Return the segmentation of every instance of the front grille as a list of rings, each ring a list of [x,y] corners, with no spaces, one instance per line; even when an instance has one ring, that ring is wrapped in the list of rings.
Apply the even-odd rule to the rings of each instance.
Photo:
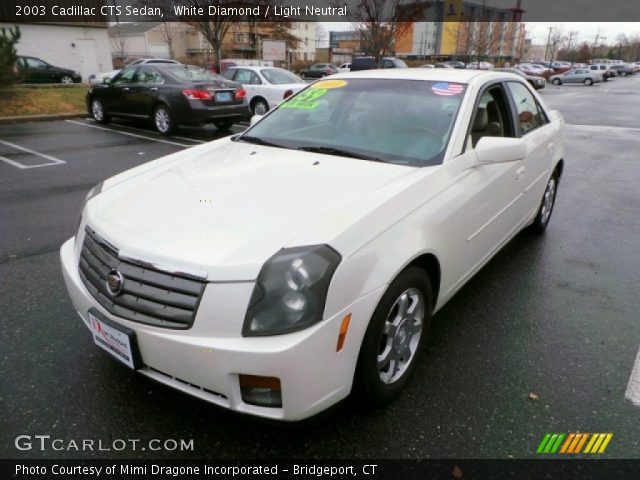
[[[164,328],[187,329],[192,326],[199,303],[207,281],[187,274],[166,272],[136,260],[121,258],[117,249],[100,237],[97,233],[87,226],[85,230],[85,239],[83,243],[79,265],[80,276],[85,286],[98,303],[113,315],[132,321]],[[121,291],[116,295],[112,295],[107,286],[107,277],[111,271],[119,271],[124,279]]]

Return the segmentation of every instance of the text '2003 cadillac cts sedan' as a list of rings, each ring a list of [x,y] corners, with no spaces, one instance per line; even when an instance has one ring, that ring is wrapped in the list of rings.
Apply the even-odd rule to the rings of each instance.
[[[64,277],[73,305],[92,333],[94,342],[130,367],[162,383],[230,409],[275,419],[298,420],[315,414],[358,390],[365,399],[381,404],[393,398],[407,382],[432,315],[513,236],[526,226],[541,233],[549,223],[563,166],[562,133],[564,122],[559,112],[550,111],[523,78],[512,74],[474,71],[405,69],[348,73],[321,80],[288,99],[245,132],[152,161],[104,181],[88,194],[77,234],[60,248]]]

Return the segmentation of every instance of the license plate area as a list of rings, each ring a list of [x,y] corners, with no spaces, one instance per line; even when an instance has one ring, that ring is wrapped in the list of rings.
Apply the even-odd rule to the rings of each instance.
[[[231,92],[216,92],[215,95],[216,102],[224,103],[228,103],[232,101],[232,99]]]
[[[90,327],[94,343],[115,358],[126,365],[130,368],[135,370],[141,368],[142,364],[136,338],[135,331],[114,322],[110,320],[92,308],[88,313],[90,323]]]

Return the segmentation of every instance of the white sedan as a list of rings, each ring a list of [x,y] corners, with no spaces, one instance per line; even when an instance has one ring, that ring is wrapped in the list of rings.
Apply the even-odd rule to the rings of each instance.
[[[281,68],[254,66],[229,67],[222,75],[228,79],[242,84],[247,92],[247,98],[253,114],[263,115],[273,108],[279,105],[283,100],[306,87],[307,83],[299,77],[287,70]]]
[[[550,109],[522,77],[510,73],[447,69],[396,69],[345,73],[316,82],[258,120],[245,132],[178,152],[116,175],[93,188],[85,200],[78,232],[61,247],[63,274],[73,306],[90,331],[96,345],[132,369],[169,386],[231,410],[288,421],[310,417],[356,391],[367,401],[380,404],[392,400],[408,381],[433,315],[521,229],[542,233],[549,223],[563,169],[563,116]]]

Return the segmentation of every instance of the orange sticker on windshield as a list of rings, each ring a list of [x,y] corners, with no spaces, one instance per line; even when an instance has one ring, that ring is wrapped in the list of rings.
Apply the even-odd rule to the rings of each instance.
[[[311,85],[311,88],[318,89],[328,89],[341,88],[347,85],[347,82],[343,80],[323,80]]]

